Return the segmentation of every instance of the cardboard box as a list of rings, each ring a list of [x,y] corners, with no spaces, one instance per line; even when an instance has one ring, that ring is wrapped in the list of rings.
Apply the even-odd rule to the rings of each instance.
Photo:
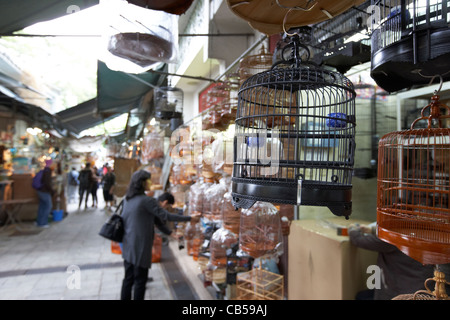
[[[346,220],[340,217],[321,220],[297,220],[292,222],[289,236],[288,263],[288,300],[353,300],[358,292],[367,289],[366,283],[367,279],[371,274],[367,274],[367,266],[376,264],[378,253],[358,248],[351,244],[348,236],[338,235],[336,226],[346,227],[352,223],[369,224],[370,222],[364,221]]]

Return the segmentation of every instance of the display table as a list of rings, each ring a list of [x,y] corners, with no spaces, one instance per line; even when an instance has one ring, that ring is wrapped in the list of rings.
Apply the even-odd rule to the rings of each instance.
[[[296,220],[291,223],[289,239],[288,260],[288,300],[354,300],[357,292],[367,289],[366,280],[372,274],[367,272],[367,266],[375,265],[378,253],[358,248],[351,244],[348,236],[338,235],[337,226],[348,227],[351,223],[367,224],[371,222],[337,217],[323,220]]]
[[[29,198],[27,199],[19,199],[1,200],[0,203],[0,212],[6,212],[7,217],[4,226],[1,228],[5,228],[10,224],[15,224],[17,229],[20,229],[21,220],[19,218],[19,214],[21,209],[24,204],[28,204],[33,202],[34,200],[33,198]]]

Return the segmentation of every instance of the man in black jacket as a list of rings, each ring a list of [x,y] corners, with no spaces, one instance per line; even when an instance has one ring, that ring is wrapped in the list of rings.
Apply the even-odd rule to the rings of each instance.
[[[91,168],[91,166],[89,162],[87,162],[85,168],[81,170],[78,178],[79,182],[79,209],[81,208],[81,204],[83,199],[83,196],[86,192],[85,205],[85,209],[87,209],[88,196],[91,191],[92,187],[92,184],[94,180],[93,175]]]
[[[374,300],[390,300],[401,294],[411,294],[424,288],[424,283],[426,279],[433,277],[434,266],[430,265],[424,265],[406,255],[395,246],[379,239],[376,235],[376,226],[352,225],[349,228],[349,236],[351,243],[357,247],[378,252],[377,266],[379,267],[381,272],[379,281],[380,287],[374,289]]]

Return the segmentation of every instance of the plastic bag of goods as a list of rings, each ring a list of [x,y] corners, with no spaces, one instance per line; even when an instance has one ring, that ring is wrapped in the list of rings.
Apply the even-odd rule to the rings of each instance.
[[[239,246],[241,250],[245,252],[254,258],[257,258],[267,254],[274,254],[281,251],[282,245],[281,220],[278,211],[274,205],[270,203],[257,201],[251,208],[241,210]]]

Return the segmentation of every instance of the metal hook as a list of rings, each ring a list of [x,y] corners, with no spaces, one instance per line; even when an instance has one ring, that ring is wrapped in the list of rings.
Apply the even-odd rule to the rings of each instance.
[[[440,80],[439,89],[434,91],[434,95],[439,95],[440,92],[442,88],[443,84],[443,79],[442,75],[436,75],[434,76],[433,76],[429,84],[430,85],[431,85],[436,77],[439,76]]]
[[[434,93],[434,95],[438,95],[440,92],[442,88],[443,84],[443,75],[444,75],[450,72],[450,71],[448,71],[443,74],[438,74],[431,76],[427,76],[422,74],[420,70],[418,70],[417,73],[421,76],[425,78],[431,78],[431,82],[430,80],[429,85],[431,85],[436,77],[439,77],[440,79],[440,84],[438,90],[437,89]]]

